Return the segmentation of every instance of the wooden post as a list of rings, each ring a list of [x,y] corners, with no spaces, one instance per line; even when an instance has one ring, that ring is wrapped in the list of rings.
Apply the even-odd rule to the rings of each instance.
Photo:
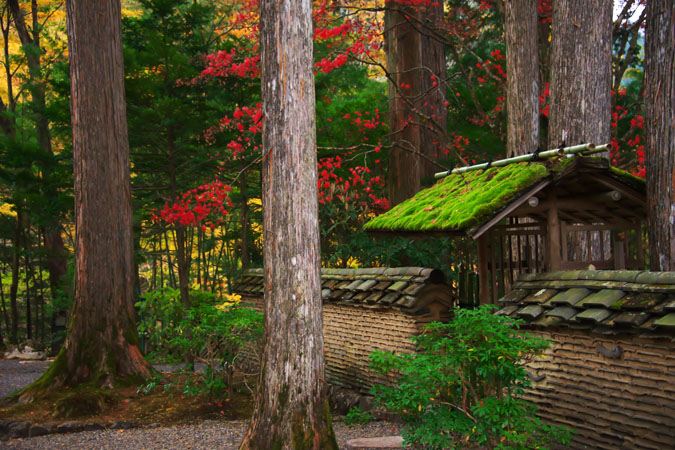
[[[560,223],[558,215],[557,202],[557,198],[556,193],[552,192],[549,199],[550,206],[548,210],[547,219],[547,270],[551,271],[560,270],[560,265],[561,244],[560,240],[561,236]]]
[[[614,241],[613,264],[614,264],[613,270],[626,269],[626,256],[624,244],[624,241],[618,239]]]
[[[567,231],[567,224],[565,221],[561,221],[561,247],[562,253],[561,258],[563,262],[567,262],[568,260],[568,254]]]
[[[489,269],[491,273],[491,289],[492,299],[491,303],[496,305],[497,301],[498,290],[497,265],[498,254],[497,247],[495,244],[495,240],[491,230],[488,234],[489,260]]]
[[[478,239],[479,279],[479,297],[480,305],[486,304],[490,304],[489,282],[488,263],[487,235],[483,234]]]
[[[638,222],[636,229],[636,256],[638,265],[638,269],[643,270],[645,269],[644,254],[643,242],[642,225]]]

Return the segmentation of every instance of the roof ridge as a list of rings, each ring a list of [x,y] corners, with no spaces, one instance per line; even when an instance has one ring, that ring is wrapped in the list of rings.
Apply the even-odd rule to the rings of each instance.
[[[644,284],[675,285],[675,272],[656,272],[641,270],[573,270],[569,271],[561,271],[545,272],[537,274],[524,274],[516,282],[551,281],[561,282],[589,280],[598,281],[618,282]]]

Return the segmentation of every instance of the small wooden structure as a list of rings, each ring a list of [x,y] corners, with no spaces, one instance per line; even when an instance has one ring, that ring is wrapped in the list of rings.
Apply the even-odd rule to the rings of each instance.
[[[321,269],[322,286],[326,379],[329,383],[366,394],[373,385],[391,382],[388,378],[372,371],[369,366],[369,355],[375,351],[412,352],[416,349],[409,339],[420,332],[421,326],[430,321],[449,321],[453,301],[451,287],[445,283],[443,273],[438,270],[416,267],[394,268],[340,269]],[[233,290],[242,296],[242,302],[250,303],[262,311],[264,289],[262,269],[248,269]]]
[[[552,348],[528,364],[528,374],[533,382],[524,397],[538,405],[538,415],[548,421],[571,427],[577,431],[571,448],[618,449],[675,449],[675,272],[656,273],[637,271],[562,271],[540,274],[525,275],[513,285],[514,289],[500,301],[501,309],[497,314],[524,319],[523,330],[553,341]]]
[[[643,269],[644,265],[642,225],[646,217],[645,181],[613,167],[603,158],[578,156],[570,157],[563,156],[548,160],[516,163],[446,176],[434,185],[372,220],[363,227],[369,232],[382,235],[435,236],[449,236],[468,238],[476,243],[463,266],[479,273],[479,303],[495,303],[500,296],[509,292],[514,281],[522,274],[593,267],[599,269]],[[460,276],[460,301],[472,291],[462,288],[463,272]]]

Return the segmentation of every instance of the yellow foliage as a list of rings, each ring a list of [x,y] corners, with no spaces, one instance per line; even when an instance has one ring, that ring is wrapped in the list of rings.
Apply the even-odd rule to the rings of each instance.
[[[241,302],[241,296],[237,294],[224,294],[225,301],[223,303],[216,305],[216,309],[223,311],[226,311],[235,306]]]
[[[6,203],[2,203],[1,205],[0,203],[0,215],[7,215],[12,217],[16,216],[16,212],[11,209],[11,205]]]

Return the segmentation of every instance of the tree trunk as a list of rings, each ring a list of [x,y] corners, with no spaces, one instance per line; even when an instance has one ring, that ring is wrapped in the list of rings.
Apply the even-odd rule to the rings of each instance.
[[[9,335],[9,341],[14,344],[18,344],[18,311],[17,298],[19,278],[20,262],[20,253],[21,245],[20,241],[23,218],[22,209],[17,209],[15,233],[13,244],[12,271],[12,278],[10,286],[10,300],[11,322],[11,329]]]
[[[389,202],[392,206],[409,198],[419,191],[423,182],[433,181],[434,174],[444,168],[435,162],[444,155],[447,141],[447,110],[445,104],[446,75],[445,46],[439,31],[443,18],[443,3],[411,5],[391,0],[385,10],[385,45],[389,83],[389,119],[392,144],[389,156],[387,180]]]
[[[537,17],[537,0],[507,0],[505,6],[505,17],[504,21],[506,48],[507,68],[507,157],[515,156],[534,152],[539,145],[539,65],[537,32],[538,28]]]
[[[265,121],[263,133],[263,210],[265,289],[265,348],[261,364],[261,377],[250,427],[241,445],[241,449],[338,449],[331,422],[324,377],[322,310],[320,267],[315,119],[311,3],[288,0],[262,0],[261,4],[262,94]]]
[[[186,249],[186,238],[185,227],[178,225],[175,232],[176,238],[176,257],[178,269],[179,287],[182,305],[186,308],[190,308],[189,289],[189,266],[190,264]]]
[[[185,227],[177,224],[175,233],[176,237],[176,255],[179,283],[179,289],[181,300],[181,304],[186,311],[191,305],[189,293],[189,268],[190,264],[189,257],[186,250],[186,238]],[[184,354],[184,360],[189,370],[194,370],[194,357],[189,351]],[[190,332],[185,329],[186,334]],[[189,339],[191,337],[185,336]]]
[[[4,270],[0,272],[0,305],[6,332],[8,339],[11,332],[9,316],[7,312],[4,291],[4,287],[2,283],[2,275],[4,275]]]
[[[29,251],[30,242],[29,238],[30,228],[30,224],[27,224],[26,228],[23,233],[23,246],[26,250],[24,257],[25,279],[25,296],[26,318],[26,337],[29,341],[33,339],[33,328],[31,310],[31,294],[30,285],[32,277],[31,262],[29,256],[30,252]]]
[[[66,4],[71,78],[71,116],[73,127],[73,153],[76,238],[75,247],[75,296],[70,325],[62,351],[46,373],[23,393],[22,400],[31,399],[34,393],[56,386],[77,384],[87,381],[99,386],[112,387],[122,376],[148,377],[150,368],[140,352],[133,307],[133,249],[128,140],[125,111],[123,62],[121,40],[121,9],[119,0],[101,0],[93,3],[68,0]]]
[[[645,106],[646,162],[648,213],[648,230],[650,253],[650,271],[675,271],[675,4],[673,0],[662,1],[650,0],[647,5],[646,45],[645,52]]]
[[[248,243],[249,237],[249,213],[248,198],[246,190],[246,170],[242,170],[240,177],[241,205],[241,258],[242,270],[248,269],[250,260]]]
[[[3,63],[5,70],[5,77],[8,100],[6,105],[0,96],[0,100],[0,116],[0,127],[5,135],[10,137],[14,137],[16,133],[15,118],[13,114],[16,106],[13,85],[13,75],[10,52],[10,32],[12,17],[10,10],[2,10],[0,17],[0,27],[3,37]],[[3,114],[7,111],[12,114],[9,115]],[[5,21],[5,13],[8,15]]]
[[[389,77],[389,122],[392,145],[389,155],[387,179],[388,199],[392,207],[412,196],[420,190],[421,162],[419,155],[420,143],[420,128],[418,124],[414,94],[420,92],[422,81],[420,74],[421,56],[419,49],[420,35],[404,16],[412,17],[415,13],[414,6],[404,6],[396,2],[389,2],[384,14],[385,30],[385,47]]]
[[[425,6],[419,6],[417,14],[420,25],[420,57],[422,69],[421,78],[422,111],[425,117],[425,127],[420,128],[420,151],[424,157],[421,162],[421,182],[427,184],[435,183],[434,174],[446,169],[435,162],[441,158],[446,158],[444,153],[447,143],[447,128],[446,83],[447,74],[445,52],[445,46],[439,35],[444,18],[443,2],[431,2]]]
[[[612,27],[612,0],[557,0],[553,6],[550,59],[550,107],[548,137],[548,148],[559,147],[563,141],[569,146],[587,142],[599,144],[608,143],[610,137]]]

